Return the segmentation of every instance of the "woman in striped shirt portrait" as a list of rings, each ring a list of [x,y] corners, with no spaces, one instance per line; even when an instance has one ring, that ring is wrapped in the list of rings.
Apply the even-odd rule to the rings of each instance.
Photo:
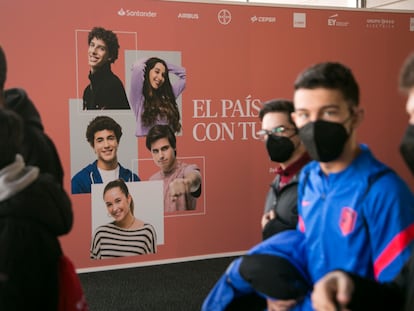
[[[103,193],[103,197],[108,214],[115,220],[107,224],[98,227],[94,233],[90,253],[91,259],[100,259],[140,255],[156,253],[156,233],[154,227],[150,224],[139,219],[134,216],[134,202],[126,184],[122,179],[117,179],[108,183],[105,187]]]

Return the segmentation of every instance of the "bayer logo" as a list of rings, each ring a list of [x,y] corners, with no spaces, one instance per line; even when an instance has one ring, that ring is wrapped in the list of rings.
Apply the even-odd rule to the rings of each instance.
[[[225,25],[229,24],[231,21],[231,15],[230,11],[226,9],[223,9],[219,11],[217,17],[220,24]]]

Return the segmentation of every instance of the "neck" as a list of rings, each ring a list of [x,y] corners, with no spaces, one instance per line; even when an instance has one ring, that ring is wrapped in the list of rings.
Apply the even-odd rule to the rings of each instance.
[[[118,164],[118,162],[116,158],[113,160],[108,162],[100,160],[98,160],[97,164],[98,168],[105,170],[113,170],[117,168]]]
[[[171,166],[169,167],[165,170],[163,172],[164,175],[167,175],[174,171],[177,165],[177,159],[175,158]]]
[[[108,70],[110,70],[110,63],[108,63],[110,62],[106,63],[100,66],[96,67],[97,66],[91,67],[90,68],[90,72],[93,74],[99,71]]]
[[[131,214],[133,213],[129,213],[124,219],[116,223],[117,226],[124,229],[128,229],[131,228],[135,221],[135,217]]]
[[[338,173],[346,169],[350,164],[358,155],[361,151],[360,148],[356,142],[352,140],[350,140],[345,146],[343,152],[339,158],[333,161],[324,163],[320,161],[320,166],[323,172],[327,175],[331,173]]]

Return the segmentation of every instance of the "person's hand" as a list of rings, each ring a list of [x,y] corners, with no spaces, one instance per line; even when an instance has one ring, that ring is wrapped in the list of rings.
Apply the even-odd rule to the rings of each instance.
[[[276,212],[275,214],[274,210],[270,210],[269,212],[265,213],[262,217],[261,222],[262,228],[263,230],[265,226],[268,222],[276,217]]]
[[[312,305],[315,310],[320,311],[336,311],[338,310],[345,311],[349,310],[345,307],[350,301],[354,287],[352,279],[345,273],[341,271],[334,271],[327,274],[317,282],[314,286],[313,291],[311,295]]]
[[[267,299],[267,311],[286,311],[293,307],[296,303],[296,301],[294,300],[279,300]]]
[[[180,196],[190,192],[191,185],[191,181],[185,178],[175,178],[169,185],[169,195],[172,201],[174,202]]]

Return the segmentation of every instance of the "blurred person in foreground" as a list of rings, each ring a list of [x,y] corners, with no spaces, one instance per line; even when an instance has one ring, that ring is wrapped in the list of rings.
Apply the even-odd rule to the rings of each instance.
[[[21,153],[23,146],[23,123],[20,117],[10,109],[0,108],[0,256],[0,310],[58,310],[60,290],[60,282],[59,265],[62,252],[58,237],[68,233],[72,227],[73,218],[70,200],[60,183],[50,174],[42,173],[36,166],[26,166]]]
[[[34,104],[29,98],[25,90],[18,88],[5,89],[5,84],[7,76],[7,65],[5,53],[0,45],[0,107],[4,107],[14,111],[23,119],[23,141],[22,148],[20,152],[26,164],[37,166],[41,172],[50,173],[62,186],[63,182],[63,168],[58,153],[54,144],[44,130],[40,115]]]
[[[369,279],[363,278],[354,273],[346,272],[342,270],[331,271],[316,283],[312,295],[312,302],[315,309],[319,311],[350,310],[375,310],[379,311],[386,310],[400,310],[409,311],[414,310],[414,252],[395,279],[391,282],[380,283]],[[399,89],[408,96],[406,107],[407,114],[409,115],[409,123],[400,146],[400,152],[411,172],[414,176],[414,54],[411,54],[405,61],[401,69],[399,81]]]

